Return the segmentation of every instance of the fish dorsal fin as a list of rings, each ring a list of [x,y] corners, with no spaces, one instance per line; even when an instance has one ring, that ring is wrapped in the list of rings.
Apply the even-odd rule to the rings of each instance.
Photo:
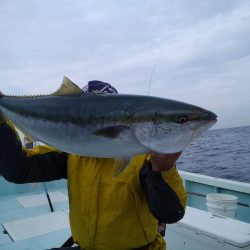
[[[62,96],[73,95],[77,95],[83,93],[84,93],[80,87],[79,87],[68,78],[65,76],[64,76],[62,84],[59,89],[55,92],[50,95],[55,96]]]

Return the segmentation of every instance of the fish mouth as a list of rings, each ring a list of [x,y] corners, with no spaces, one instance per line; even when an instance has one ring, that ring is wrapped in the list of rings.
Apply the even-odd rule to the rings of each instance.
[[[196,136],[201,134],[205,131],[212,127],[217,121],[217,115],[214,113],[210,111],[201,112],[203,113],[198,114],[194,114],[190,115],[190,122],[188,123],[189,127],[190,130],[195,131],[195,138]]]
[[[208,111],[203,115],[205,116],[203,116],[205,120],[209,121],[213,121],[217,122],[217,115],[214,113],[210,111]]]
[[[217,122],[217,115],[214,113],[210,111],[204,111],[206,112],[202,111],[204,112],[195,113],[191,113],[189,116],[189,121],[203,121],[208,122],[212,121]]]

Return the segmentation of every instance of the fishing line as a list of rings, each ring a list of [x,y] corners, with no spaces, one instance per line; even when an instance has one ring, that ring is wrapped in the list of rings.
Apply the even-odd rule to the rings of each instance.
[[[159,59],[157,59],[154,65],[153,69],[151,73],[149,85],[148,90],[148,95],[149,97],[150,89],[151,85],[153,76],[156,69],[156,67],[159,61]]]

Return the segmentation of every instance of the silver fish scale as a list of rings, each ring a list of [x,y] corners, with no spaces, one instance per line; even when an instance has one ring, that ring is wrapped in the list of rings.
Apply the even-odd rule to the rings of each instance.
[[[166,153],[170,153],[181,151],[196,138],[210,127],[216,122],[216,115],[211,112],[189,104],[167,99],[147,96],[127,95],[99,95],[94,94],[90,95],[82,94],[83,95],[61,96],[49,96],[30,98],[12,98],[4,97],[0,98],[0,109],[3,114],[25,132],[35,139],[63,151],[75,154],[99,157],[123,157],[155,151]],[[190,119],[183,124],[178,120],[180,115],[184,115]]]

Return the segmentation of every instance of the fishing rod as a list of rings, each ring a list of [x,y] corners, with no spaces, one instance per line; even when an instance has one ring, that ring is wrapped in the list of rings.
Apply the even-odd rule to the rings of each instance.
[[[42,185],[43,183],[43,187],[46,194],[47,198],[50,208],[51,212],[55,212],[54,211],[50,197],[48,191],[46,184],[43,181]],[[24,136],[24,143],[26,148],[28,149],[32,149],[34,145],[34,141],[30,140],[27,136]]]
[[[51,212],[55,212],[54,211],[50,197],[48,192],[46,184],[44,182],[42,183],[47,197],[48,201],[51,211]]]

